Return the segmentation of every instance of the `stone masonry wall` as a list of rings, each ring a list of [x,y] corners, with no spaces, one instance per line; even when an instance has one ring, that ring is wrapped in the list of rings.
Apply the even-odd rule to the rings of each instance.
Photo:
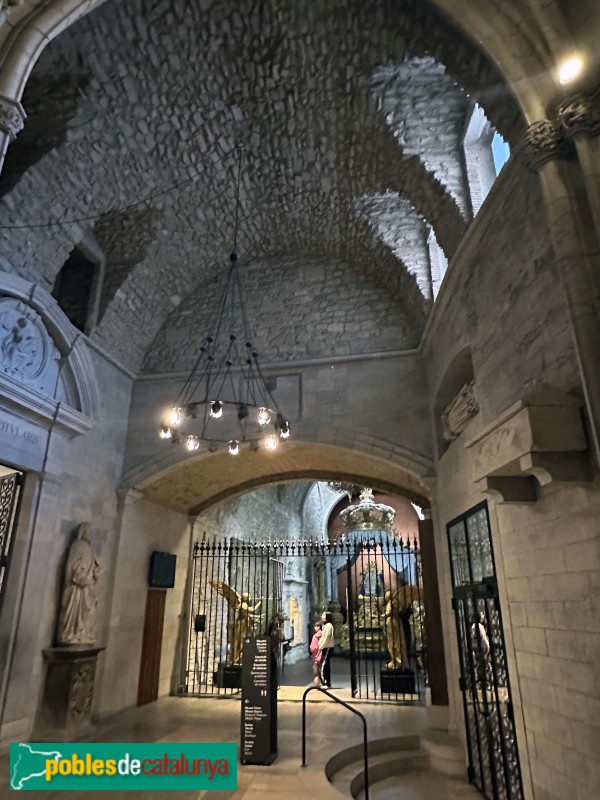
[[[338,260],[323,257],[305,258],[289,256],[276,260],[241,263],[240,268],[249,319],[255,322],[255,343],[262,361],[326,357],[409,348],[418,345],[418,329],[412,326],[394,297],[375,279],[358,270],[351,270]],[[220,275],[190,293],[160,331],[146,356],[143,367],[146,372],[190,370],[198,357],[199,349],[208,333],[220,297],[221,281]]]
[[[568,796],[586,800],[600,793],[600,761],[597,744],[600,728],[600,602],[598,578],[600,567],[598,520],[600,483],[556,484],[540,489],[538,502],[520,505],[489,503],[520,756],[527,797],[537,800],[558,800]],[[465,735],[458,683],[458,657],[453,613],[450,606],[451,586],[445,524],[486,498],[472,479],[473,458],[464,444],[531,388],[547,383],[579,396],[580,390],[566,309],[552,257],[537,179],[514,164],[507,165],[482,209],[474,237],[451,266],[425,346],[433,395],[456,352],[470,345],[479,413],[439,459],[434,505],[449,684],[454,720]]]

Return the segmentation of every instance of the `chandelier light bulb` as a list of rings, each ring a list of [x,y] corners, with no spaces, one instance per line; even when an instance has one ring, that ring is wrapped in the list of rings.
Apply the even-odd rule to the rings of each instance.
[[[223,414],[223,403],[218,400],[211,403],[210,416],[216,419],[221,418]]]
[[[264,441],[264,445],[266,449],[271,450],[275,450],[277,446],[277,437],[273,434],[269,434]]]
[[[170,439],[172,435],[171,429],[167,426],[162,426],[159,432],[159,435],[161,439]]]
[[[169,410],[168,420],[169,418],[169,423],[171,427],[178,427],[181,422],[181,413],[180,415],[181,408],[174,407]]]
[[[233,440],[229,442],[229,453],[232,455],[237,455],[239,452],[239,443],[237,440]]]
[[[189,436],[186,441],[186,446],[187,450],[192,452],[198,449],[200,444],[198,440],[195,436]]]
[[[258,413],[258,417],[257,417],[259,425],[264,425],[268,424],[271,420],[271,416],[268,409],[265,407],[260,407]]]
[[[562,63],[559,69],[558,76],[561,84],[566,84],[571,82],[581,74],[584,66],[583,59],[578,56],[573,56]]]
[[[280,438],[284,440],[288,438],[290,434],[290,430],[289,423],[280,415],[278,415],[278,423],[280,435]]]

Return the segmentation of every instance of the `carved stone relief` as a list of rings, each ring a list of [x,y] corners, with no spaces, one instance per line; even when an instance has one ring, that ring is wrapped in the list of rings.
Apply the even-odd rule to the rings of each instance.
[[[536,171],[550,161],[574,157],[574,149],[572,144],[566,136],[560,123],[552,120],[544,119],[536,122],[528,127],[525,136],[518,149],[521,160],[529,168]]]
[[[591,137],[600,136],[600,87],[591,93],[579,93],[568,98],[558,107],[558,119],[567,135],[573,137],[580,135]]]
[[[73,677],[69,701],[69,708],[68,713],[70,718],[74,721],[78,722],[88,718],[91,712],[93,696],[95,669],[95,662],[82,664],[79,666]]]
[[[442,433],[444,440],[449,441],[456,439],[465,428],[471,418],[479,412],[479,406],[474,389],[474,382],[472,381],[463,386],[458,394],[446,408],[442,414],[441,418],[442,426]]]
[[[16,298],[5,296],[0,298],[0,371],[9,376],[50,397],[56,396],[59,369],[60,353],[47,331],[43,321],[35,310]]]
[[[23,108],[20,103],[14,101],[0,96],[0,129],[9,134],[11,140],[14,140],[19,132],[23,129],[26,115]],[[2,8],[0,9],[1,14]]]

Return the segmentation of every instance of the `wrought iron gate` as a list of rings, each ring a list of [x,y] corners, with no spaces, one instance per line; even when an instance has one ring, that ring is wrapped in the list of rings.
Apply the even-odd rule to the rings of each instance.
[[[23,477],[21,473],[16,472],[0,478],[0,614],[2,607],[2,602],[5,589],[7,576],[10,564],[10,556],[14,530],[23,481]]]
[[[461,671],[460,685],[463,697],[469,755],[469,778],[489,800],[522,800],[523,795],[502,623],[487,504],[482,503],[447,525],[453,589],[453,607],[455,612]]]
[[[193,552],[191,611],[189,623],[189,643],[181,687],[185,694],[216,694],[237,692],[235,672],[239,668],[242,640],[246,637],[271,633],[276,645],[284,642],[285,609],[282,604],[285,586],[297,576],[299,559],[303,559],[311,593],[307,600],[305,617],[319,617],[325,609],[332,613],[336,644],[334,654],[349,667],[352,696],[415,702],[423,699],[427,680],[427,661],[420,556],[417,542],[405,543],[389,533],[360,531],[331,544],[311,541],[283,541],[253,542],[238,540],[196,544]],[[330,594],[327,599],[317,587],[325,573],[329,576]],[[277,653],[281,664],[283,648],[278,648]],[[308,659],[307,641],[303,651]]]

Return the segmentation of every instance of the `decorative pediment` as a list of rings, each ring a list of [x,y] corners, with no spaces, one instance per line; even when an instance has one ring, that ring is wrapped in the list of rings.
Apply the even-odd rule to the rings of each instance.
[[[0,276],[0,408],[26,422],[30,421],[45,428],[54,423],[69,435],[83,433],[93,425],[98,416],[98,390],[94,369],[85,339],[71,324],[54,299],[44,290],[16,276],[6,273]]]
[[[40,315],[30,306],[15,297],[0,297],[0,372],[32,388],[49,397],[55,397],[57,390],[61,354],[48,332]]]

